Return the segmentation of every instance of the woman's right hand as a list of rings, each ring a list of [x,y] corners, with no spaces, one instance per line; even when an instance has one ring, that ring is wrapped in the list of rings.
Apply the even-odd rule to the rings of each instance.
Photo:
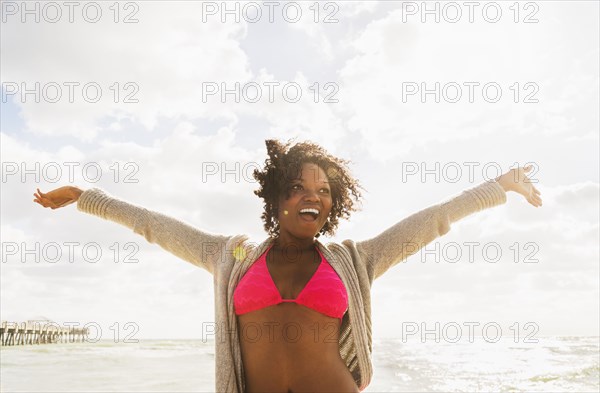
[[[33,201],[43,206],[44,207],[54,209],[66,206],[77,201],[79,197],[84,191],[77,187],[69,186],[64,186],[43,194],[38,187],[37,189],[37,193],[32,194],[36,197]]]

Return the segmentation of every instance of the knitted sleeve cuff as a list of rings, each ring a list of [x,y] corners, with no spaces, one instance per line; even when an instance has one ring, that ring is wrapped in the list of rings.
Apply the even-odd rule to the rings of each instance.
[[[80,196],[77,202],[77,209],[83,212],[99,216],[106,219],[106,210],[110,202],[112,197],[107,193],[103,190],[99,188],[92,188],[83,192]]]
[[[503,204],[507,201],[506,192],[504,189],[496,180],[492,179],[484,182],[472,188],[467,190],[467,192],[472,194],[476,199],[479,206],[479,210],[482,210]]]

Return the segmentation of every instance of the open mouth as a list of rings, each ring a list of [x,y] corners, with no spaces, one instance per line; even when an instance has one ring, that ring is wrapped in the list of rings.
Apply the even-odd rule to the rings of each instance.
[[[299,215],[302,220],[309,222],[314,222],[318,219],[318,214],[315,209],[301,209]]]

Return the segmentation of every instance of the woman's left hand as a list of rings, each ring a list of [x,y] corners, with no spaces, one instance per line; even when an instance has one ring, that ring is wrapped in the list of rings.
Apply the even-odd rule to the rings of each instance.
[[[536,207],[542,206],[541,194],[539,190],[532,184],[531,179],[526,176],[525,172],[529,172],[532,168],[530,164],[529,166],[515,168],[496,178],[495,180],[503,187],[505,191],[513,191],[523,195],[530,204]]]

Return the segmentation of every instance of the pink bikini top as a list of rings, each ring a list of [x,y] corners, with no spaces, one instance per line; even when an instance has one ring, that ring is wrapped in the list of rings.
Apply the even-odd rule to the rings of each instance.
[[[341,320],[348,308],[348,297],[346,289],[340,278],[318,248],[317,250],[321,256],[321,262],[310,280],[295,299],[283,299],[280,294],[268,270],[266,262],[266,256],[272,244],[247,271],[239,282],[234,292],[234,304],[236,316],[284,302],[294,302],[314,310],[325,315]]]

